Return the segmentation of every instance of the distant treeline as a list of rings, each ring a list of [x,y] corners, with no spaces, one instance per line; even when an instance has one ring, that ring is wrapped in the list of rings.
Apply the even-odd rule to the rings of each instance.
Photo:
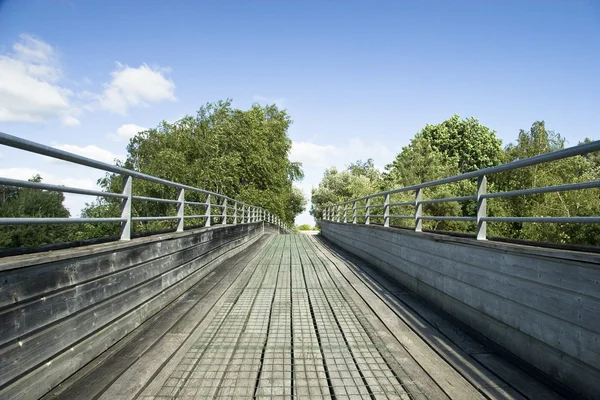
[[[320,219],[323,206],[349,200],[382,191],[435,180],[546,153],[565,148],[565,140],[560,134],[546,129],[544,121],[536,121],[529,130],[521,130],[515,143],[504,147],[494,132],[474,118],[461,119],[456,115],[438,125],[426,125],[382,172],[376,169],[371,159],[350,164],[345,170],[339,171],[334,167],[327,169],[318,187],[312,191],[311,214]],[[488,176],[488,192],[499,192],[596,180],[600,178],[600,152]],[[600,189],[581,190],[492,199],[488,199],[488,216],[600,216]],[[488,236],[558,243],[600,246],[600,224],[518,223],[488,223]],[[474,201],[463,201],[428,204],[424,205],[424,214],[434,216],[476,216],[476,205]],[[476,180],[470,180],[424,189],[424,198],[431,199],[474,195],[476,191]],[[423,228],[447,231],[475,233],[475,222],[426,220]],[[414,207],[395,207],[389,214],[396,215],[412,215]],[[395,194],[391,202],[414,201],[414,193]],[[392,219],[391,225],[413,227],[415,222],[405,219]],[[381,208],[374,208],[372,214],[381,214]]]
[[[222,194],[243,202],[268,209],[288,224],[293,224],[294,218],[305,209],[306,203],[302,190],[292,185],[303,178],[302,164],[288,160],[292,142],[287,133],[291,120],[286,111],[278,109],[275,105],[261,106],[256,104],[246,111],[232,108],[231,100],[208,104],[200,108],[196,116],[187,116],[174,123],[163,122],[156,128],[139,133],[131,139],[127,147],[127,159],[120,166],[154,176]],[[75,241],[118,235],[120,227],[114,223],[97,224],[6,226],[0,227],[0,248],[35,246],[52,243]],[[70,213],[63,205],[64,197],[60,192],[0,186],[0,217],[69,217]],[[81,211],[81,217],[120,217],[121,199],[99,198]],[[176,216],[175,204],[144,201],[133,201],[132,216]],[[176,188],[134,179],[133,194],[138,196],[177,199]],[[174,221],[135,222],[134,232],[154,231],[172,228]],[[106,191],[122,192],[122,176],[108,174],[97,183]],[[205,202],[205,195],[187,190],[186,201]],[[186,206],[186,215],[204,215],[204,209],[200,206]],[[189,220],[186,225],[199,224],[198,220]],[[31,179],[40,182],[42,177],[36,176]]]

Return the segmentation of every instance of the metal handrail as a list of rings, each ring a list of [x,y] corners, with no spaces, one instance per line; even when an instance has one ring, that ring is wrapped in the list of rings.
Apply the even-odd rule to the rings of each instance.
[[[13,179],[0,177],[0,185],[28,188],[102,197],[122,198],[122,210],[121,217],[115,218],[0,218],[0,225],[55,224],[98,223],[121,223],[121,240],[130,240],[132,222],[149,221],[178,220],[176,231],[181,232],[184,228],[184,221],[189,218],[206,218],[205,226],[210,226],[212,219],[220,219],[220,225],[226,225],[230,219],[233,224],[265,221],[276,225],[288,232],[293,231],[280,218],[264,208],[248,204],[225,195],[167,180],[89,158],[4,133],[0,131],[0,144],[10,147],[68,162],[101,170],[107,172],[117,174],[123,177],[123,193],[108,192]],[[178,192],[177,199],[167,199],[132,195],[132,182],[133,178],[177,188]],[[131,212],[131,205],[133,200],[177,204],[177,216],[148,216],[132,217]],[[186,205],[204,206],[205,210],[205,215],[185,215],[184,209]],[[205,202],[185,201],[186,190],[206,195]],[[210,213],[213,208],[220,209],[218,214]]]
[[[487,240],[487,222],[530,222],[553,223],[600,223],[600,217],[593,216],[587,217],[487,217],[487,198],[499,198],[564,191],[587,189],[600,187],[600,180],[544,187],[517,190],[494,193],[487,193],[487,176],[559,160],[571,157],[600,151],[600,140],[496,166],[436,180],[380,192],[354,199],[324,206],[322,210],[322,220],[358,224],[357,210],[365,209],[365,214],[360,216],[368,226],[372,217],[382,219],[384,227],[389,227],[390,219],[415,219],[415,231],[422,232],[422,220],[442,220],[473,221],[477,223],[476,234],[478,240]],[[477,194],[469,196],[452,197],[423,200],[423,189],[465,180],[477,178]],[[423,216],[423,205],[456,201],[477,201],[477,207],[476,216]],[[390,195],[398,193],[415,191],[415,201],[390,202]],[[411,206],[415,208],[414,215],[390,215],[390,208],[394,206]],[[380,207],[384,209],[383,215],[371,215],[371,209]],[[371,199],[384,197],[383,204],[371,204]],[[366,201],[366,206],[356,206],[360,201]],[[352,214],[350,223],[347,216],[350,210]]]

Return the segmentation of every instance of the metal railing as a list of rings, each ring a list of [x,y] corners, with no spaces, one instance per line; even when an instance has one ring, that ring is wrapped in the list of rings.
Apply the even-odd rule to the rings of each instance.
[[[592,142],[500,165],[437,180],[376,193],[347,201],[326,206],[322,210],[322,219],[328,221],[348,223],[349,211],[352,225],[358,223],[358,210],[364,209],[363,224],[370,225],[372,217],[383,219],[383,227],[389,227],[391,219],[405,219],[414,220],[414,230],[420,233],[423,229],[423,220],[430,220],[468,221],[476,222],[476,236],[478,240],[487,240],[487,222],[587,223],[600,223],[600,216],[558,217],[492,217],[487,215],[487,199],[586,189],[595,188],[600,188],[600,180],[501,192],[487,193],[487,177],[492,175],[590,153],[600,151],[600,141]],[[477,178],[477,185],[476,194],[467,196],[427,199],[423,199],[423,189],[471,179]],[[476,201],[476,216],[429,216],[423,215],[423,205],[448,202],[463,202],[466,201]],[[390,195],[404,192],[414,192],[414,201],[390,202]],[[390,215],[390,208],[399,206],[414,206],[414,213],[410,215]],[[383,208],[383,214],[375,216],[370,212],[377,208]],[[383,198],[382,204],[371,204],[374,198]],[[358,202],[366,202],[365,206],[357,206]]]
[[[0,132],[0,144],[22,150],[119,175],[123,178],[123,189],[121,193],[108,192],[6,178],[0,177],[0,185],[45,190],[107,198],[121,198],[121,217],[104,218],[0,218],[0,225],[60,224],[99,223],[120,223],[120,240],[131,240],[132,222],[177,220],[176,232],[184,231],[184,221],[191,219],[203,219],[206,227],[211,226],[211,220],[217,219],[220,225],[257,222],[264,221],[276,225],[286,232],[293,231],[280,218],[263,208],[242,202],[221,194],[163,179],[85,157]],[[133,195],[133,178],[176,188],[177,190],[177,199],[171,199],[139,196]],[[176,204],[176,215],[168,216],[132,216],[132,201],[143,201]],[[197,215],[185,215],[185,205],[198,206],[205,211]],[[204,202],[187,201],[185,197],[190,191],[206,197]],[[218,213],[213,212],[217,209]]]

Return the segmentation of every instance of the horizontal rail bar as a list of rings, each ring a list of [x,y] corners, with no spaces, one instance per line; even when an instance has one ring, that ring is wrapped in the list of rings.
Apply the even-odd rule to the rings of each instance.
[[[408,202],[403,202],[389,203],[389,205],[390,207],[395,206],[415,206],[415,201],[406,201]]]
[[[417,203],[421,204],[430,204],[447,202],[460,201],[464,201],[477,200],[477,195],[472,195],[474,196],[466,196],[447,198],[434,199],[422,200]]]
[[[389,218],[398,219],[413,219],[416,217],[412,216],[396,215],[390,215]]]
[[[207,203],[197,202],[189,201],[185,201],[184,204],[187,205],[192,205],[205,206],[209,205]]]
[[[179,219],[179,217],[177,216],[161,216],[159,217],[132,217],[131,220],[136,222],[153,221],[174,220]],[[186,218],[188,217],[183,217]]]
[[[189,190],[234,201],[236,200],[224,195],[163,179],[96,160],[58,149],[1,132],[0,133],[0,144],[30,152],[93,168],[122,175],[129,176],[160,184]],[[246,205],[242,201],[237,204]]]
[[[126,220],[123,218],[0,218],[0,225],[27,225],[34,224],[38,225],[43,224],[66,224],[89,223],[98,223],[121,222]]]
[[[86,195],[107,197],[126,198],[127,196],[120,193],[104,192],[100,191],[69,187],[60,185],[56,185],[37,182],[26,181],[0,177],[0,185],[20,187],[54,191],[77,194]]]
[[[132,196],[133,201],[134,200],[149,201],[157,202],[170,203],[176,203],[174,204],[180,203],[176,200],[170,199],[157,198],[141,196]]]
[[[485,221],[492,222],[524,222],[547,223],[600,223],[600,217],[482,217],[481,219]]]
[[[510,191],[504,192],[491,193],[485,194],[480,197],[485,198],[496,198],[511,197],[523,195],[536,194],[564,191],[579,190],[593,188],[600,188],[600,180],[597,181],[569,184],[545,187]]]
[[[588,143],[524,159],[519,160],[496,166],[485,168],[462,174],[437,180],[390,190],[373,194],[350,200],[346,202],[338,203],[333,205],[342,205],[375,197],[408,191],[412,191],[423,188],[441,185],[498,173],[510,171],[515,169],[527,167],[558,160],[574,156],[600,151],[600,140]]]
[[[429,220],[445,220],[464,221],[475,221],[478,219],[475,217],[455,216],[418,216],[420,217],[416,217],[416,219]]]

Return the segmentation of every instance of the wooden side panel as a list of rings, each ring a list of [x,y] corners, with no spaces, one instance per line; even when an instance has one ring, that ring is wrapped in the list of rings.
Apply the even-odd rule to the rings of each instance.
[[[571,259],[565,253],[558,256],[543,256],[540,251],[528,252],[525,246],[479,243],[469,239],[445,238],[440,235],[416,234],[400,230],[369,226],[340,224],[323,222],[323,233],[326,238],[365,260],[506,349],[582,395],[593,398],[592,393],[600,393],[600,270],[596,255],[579,254]]]
[[[91,248],[67,250],[62,258],[53,262],[24,265],[18,260],[1,260],[0,277],[5,284],[0,290],[0,298],[4,301],[0,311],[0,398],[27,398],[35,386],[35,392],[42,395],[104,351],[172,301],[217,267],[220,263],[248,246],[263,235],[262,222],[232,226],[221,226],[189,232],[141,239],[142,243],[114,243],[109,246],[100,245],[96,256]]]

